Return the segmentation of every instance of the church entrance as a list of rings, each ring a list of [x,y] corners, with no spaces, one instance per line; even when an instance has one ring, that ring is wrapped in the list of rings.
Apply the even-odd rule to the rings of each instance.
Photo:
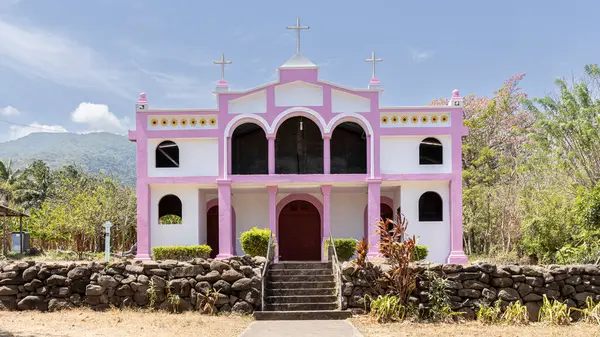
[[[210,254],[210,258],[215,258],[219,251],[219,212],[218,205],[211,207],[207,212],[207,222],[206,220],[207,228],[207,245],[213,249]]]
[[[289,203],[282,209],[278,221],[278,239],[280,260],[285,261],[317,261],[321,260],[321,218],[319,212],[316,207],[309,202],[302,200],[297,200]]]

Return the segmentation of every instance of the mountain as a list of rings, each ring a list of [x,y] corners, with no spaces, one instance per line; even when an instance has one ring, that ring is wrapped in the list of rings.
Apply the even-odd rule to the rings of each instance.
[[[124,136],[107,133],[74,134],[70,133],[34,133],[16,140],[0,143],[0,159],[4,160],[11,159],[15,168],[23,168],[36,159],[44,160],[52,170],[71,163],[91,173],[102,172],[116,176],[124,183],[134,185],[136,176],[136,158],[135,143],[131,142]]]

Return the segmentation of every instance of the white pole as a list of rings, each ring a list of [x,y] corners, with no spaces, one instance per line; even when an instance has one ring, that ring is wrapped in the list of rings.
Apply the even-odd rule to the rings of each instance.
[[[112,225],[108,220],[107,222],[103,224],[103,226],[105,229],[105,261],[108,262],[110,258],[110,229],[112,226]]]

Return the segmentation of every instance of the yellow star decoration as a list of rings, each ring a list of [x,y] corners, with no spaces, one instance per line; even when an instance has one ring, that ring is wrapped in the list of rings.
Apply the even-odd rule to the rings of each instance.
[[[406,116],[402,116],[401,118],[401,122],[403,123],[407,123],[408,121],[408,117]]]
[[[214,118],[210,118],[209,123],[211,126],[215,126],[217,121],[216,122],[216,118],[212,117]]]
[[[448,120],[448,116],[444,115],[442,115],[440,119],[442,123],[446,123]]]
[[[387,124],[388,122],[388,117],[386,116],[382,116],[381,119],[381,123],[383,124]]]
[[[438,117],[436,116],[432,116],[431,118],[431,122],[433,123],[437,123],[438,119]]]
[[[428,116],[422,116],[421,118],[421,122],[423,123],[427,123],[429,119]]]
[[[417,116],[413,116],[411,119],[412,123],[416,123],[418,122],[418,118]]]
[[[191,120],[190,118],[190,122],[191,126],[196,126],[197,123],[196,119],[192,118]]]
[[[204,126],[206,125],[206,121],[203,117],[201,120],[200,118],[199,124],[200,122],[200,126]]]
[[[182,126],[187,126],[187,119],[182,119],[180,123],[181,123]]]
[[[164,117],[161,121],[161,125],[163,126],[167,126],[168,124],[168,123],[167,119],[164,119]]]
[[[393,124],[394,123],[397,123],[398,121],[398,117],[396,116],[392,116],[391,120]]]
[[[177,126],[178,125],[178,121],[176,119],[172,119],[171,121],[171,125],[173,126]]]
[[[153,126],[157,126],[158,124],[158,120],[156,119],[152,119],[151,121],[151,125]]]

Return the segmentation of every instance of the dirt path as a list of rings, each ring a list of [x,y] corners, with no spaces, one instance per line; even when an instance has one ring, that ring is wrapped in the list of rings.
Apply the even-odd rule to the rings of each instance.
[[[144,312],[114,310],[106,312],[96,312],[84,309],[50,313],[32,312],[6,312],[0,311],[0,336],[23,337],[45,336],[52,337],[86,337],[90,336],[99,337],[119,337],[188,336],[237,337],[253,320],[249,317],[242,317],[236,316],[220,317],[204,316],[197,313],[172,314],[156,312],[152,313]]]

